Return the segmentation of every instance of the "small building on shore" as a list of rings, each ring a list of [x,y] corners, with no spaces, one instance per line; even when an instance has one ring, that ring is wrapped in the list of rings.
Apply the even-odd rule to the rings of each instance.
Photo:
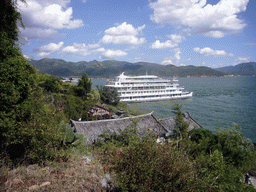
[[[77,121],[71,120],[71,126],[74,127],[75,132],[82,134],[86,137],[86,144],[91,145],[101,138],[99,136],[104,133],[114,133],[114,132],[118,134],[119,132],[129,128],[137,128],[138,134],[142,137],[146,135],[149,131],[161,137],[169,136],[173,136],[175,133],[175,124],[176,126],[175,118],[173,117],[157,120],[154,116],[152,111],[151,113],[138,116],[130,117],[115,119],[111,119],[91,121]],[[188,131],[195,129],[202,128],[191,116],[187,111],[183,115],[184,119],[189,125]]]
[[[103,107],[104,106],[95,105],[95,106],[90,109],[90,110],[86,112],[86,116],[87,120],[91,120],[96,119],[97,121],[97,119],[101,120],[106,119],[110,119],[111,117],[111,111]]]

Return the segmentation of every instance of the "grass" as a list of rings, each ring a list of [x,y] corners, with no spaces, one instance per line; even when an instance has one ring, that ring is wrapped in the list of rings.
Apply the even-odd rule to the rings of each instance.
[[[34,187],[34,191],[105,191],[102,181],[104,178],[109,177],[102,164],[98,160],[94,158],[94,154],[86,149],[81,151],[81,150],[73,148],[70,152],[70,156],[67,162],[56,161],[50,162],[45,162],[40,165],[36,164],[27,166],[20,166],[12,170],[4,166],[0,168],[0,191],[25,191],[30,190]],[[84,156],[91,158],[91,163],[87,163],[82,157]]]

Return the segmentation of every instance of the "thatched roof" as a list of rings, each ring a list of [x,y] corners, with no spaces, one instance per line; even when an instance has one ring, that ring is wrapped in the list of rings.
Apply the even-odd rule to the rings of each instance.
[[[92,144],[100,138],[97,137],[105,132],[109,132],[108,133],[114,132],[118,133],[120,131],[118,130],[123,130],[127,128],[135,127],[138,129],[138,133],[142,136],[146,134],[149,130],[158,135],[164,135],[168,132],[158,121],[153,115],[154,114],[150,113],[148,114],[132,117],[130,117],[118,119],[113,119],[94,121],[75,121],[71,120],[71,125],[75,127],[75,132],[77,132],[84,135],[87,139],[86,144],[90,145]]]
[[[114,132],[119,133],[120,130],[122,130],[133,127],[136,127],[140,136],[146,135],[147,132],[150,131],[160,136],[169,135],[173,135],[174,131],[175,123],[175,118],[169,118],[158,120],[154,117],[152,113],[147,114],[133,117],[122,118],[118,119],[113,119],[93,121],[75,121],[71,120],[71,125],[75,128],[75,132],[82,134],[87,138],[86,144],[91,145],[100,138],[98,136],[106,132],[108,133],[112,133]],[[189,131],[190,131],[194,128],[200,128],[201,126],[192,118],[187,111],[184,115],[184,120],[190,124]]]
[[[188,131],[190,131],[194,129],[202,128],[201,125],[196,122],[191,116],[189,112],[186,112],[182,114],[184,118],[184,121],[188,123],[189,125]],[[175,118],[173,117],[168,117],[170,118],[160,119],[159,121],[170,133],[173,132],[176,124],[175,122]]]

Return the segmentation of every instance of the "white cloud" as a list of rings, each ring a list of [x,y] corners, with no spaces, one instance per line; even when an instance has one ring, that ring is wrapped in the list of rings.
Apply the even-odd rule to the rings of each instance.
[[[179,27],[183,26],[189,28],[192,34],[201,34],[207,36],[219,38],[231,33],[239,31],[247,25],[240,19],[237,16],[240,12],[245,11],[249,0],[221,0],[215,5],[207,4],[206,0],[168,0],[157,0],[149,4],[154,11],[154,15],[151,15],[151,20],[157,23],[162,24],[168,24]]]
[[[163,65],[165,65],[172,64],[179,65],[179,62],[181,58],[180,57],[180,52],[181,54],[180,48],[175,48],[174,51],[174,56],[169,57],[162,59],[164,60],[160,63]]]
[[[166,65],[173,64],[172,60],[169,58],[164,58],[162,62],[161,63],[162,65]]]
[[[208,47],[207,47],[200,49],[199,47],[195,47],[193,50],[196,52],[200,53],[201,54],[209,55],[224,56],[234,56],[233,53],[227,53],[226,51],[222,50],[213,50],[212,48]]]
[[[146,39],[144,38],[138,38],[137,36],[145,27],[145,25],[138,27],[137,29],[132,26],[131,24],[128,24],[125,22],[120,25],[116,27],[108,28],[110,29],[105,30],[105,34],[103,38],[100,40],[104,43],[124,44],[132,44],[136,45],[141,44],[146,42]]]
[[[102,56],[106,57],[107,58],[111,58],[123,56],[125,56],[128,54],[126,52],[119,50],[108,50],[110,49],[106,50],[105,52],[102,52]]]
[[[24,36],[27,40],[31,39],[35,39],[40,38],[52,40],[57,38],[65,36],[65,34],[61,33],[60,35],[57,30],[48,28],[49,29],[44,29],[37,27],[26,27],[25,31],[23,28],[19,28],[20,31],[22,36]],[[29,38],[29,39],[27,38],[28,36]]]
[[[173,34],[169,35],[166,36],[168,37],[172,40],[168,40],[162,43],[161,44],[160,40],[156,40],[152,45],[151,47],[154,49],[172,48],[178,46],[178,44],[185,38],[181,35]]]
[[[127,54],[126,52],[119,50],[113,50],[107,49],[107,50],[104,48],[100,48],[95,50],[92,52],[98,53],[102,54],[100,55],[106,58],[111,58],[123,56],[126,56]]]
[[[18,2],[18,6],[22,15],[22,19],[26,27],[22,34],[27,36],[29,38],[44,38],[49,39],[49,33],[54,33],[54,37],[58,37],[56,34],[58,29],[70,29],[77,28],[83,26],[83,21],[79,19],[72,19],[73,12],[72,7],[66,7],[70,0],[55,0],[51,1],[47,0],[46,1],[40,0],[29,0],[24,3]],[[37,32],[38,30],[43,31],[48,31],[45,36],[41,33]],[[30,32],[33,30],[34,34]]]
[[[250,57],[237,57],[236,59],[236,63],[245,63],[250,61]]]
[[[90,54],[95,50],[91,50],[99,47],[101,46],[98,44],[89,44],[87,45],[83,43],[83,44],[74,43],[72,46],[68,46],[64,47],[61,51],[63,54],[72,54],[81,56],[85,56]]]
[[[155,49],[169,48],[173,48],[173,47],[177,46],[177,44],[172,42],[171,40],[167,40],[167,41],[162,43],[158,40],[157,40],[152,44],[152,48]]]
[[[48,52],[41,52],[36,56],[43,57],[47,56],[51,54],[50,52],[46,53]]]
[[[25,59],[29,59],[29,56],[27,55],[23,55]]]
[[[102,38],[102,42],[106,44],[108,43],[121,44],[135,44],[135,45],[144,43],[146,42],[145,38],[138,38],[134,36],[125,35],[119,36],[114,36],[106,35]]]
[[[135,59],[135,63],[140,62],[142,62],[146,60],[140,57],[136,57]]]
[[[172,41],[176,43],[179,43],[185,38],[181,35],[175,34],[170,34],[172,35],[167,35],[167,37],[169,37]]]
[[[179,48],[175,48],[177,49],[174,49],[175,53],[174,57],[176,58],[177,62],[180,60],[180,54],[181,52]]]
[[[43,6],[47,6],[53,4],[58,4],[64,7],[68,6],[66,5],[68,4],[72,1],[70,0],[37,0],[37,2]]]
[[[71,46],[67,46],[65,47],[60,51],[64,54],[71,54],[81,56],[85,56],[93,53],[97,54],[98,53],[102,56],[106,58],[111,58],[123,56],[127,55],[127,53],[123,51],[119,50],[113,50],[107,49],[107,50],[99,45],[100,44],[89,44],[87,45],[83,44],[79,44],[75,43]]]
[[[38,56],[43,57],[53,53],[59,51],[61,47],[62,47],[64,43],[62,41],[57,44],[53,43],[50,43],[47,45],[42,46],[38,48],[38,52],[39,50],[40,52],[38,55]]]

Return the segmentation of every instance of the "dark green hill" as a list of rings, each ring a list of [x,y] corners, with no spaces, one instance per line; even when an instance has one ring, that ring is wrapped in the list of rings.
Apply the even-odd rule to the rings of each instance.
[[[102,62],[95,60],[87,62],[86,61],[82,61],[74,63],[65,61],[60,59],[45,59],[38,60],[31,60],[30,63],[36,67],[40,72],[42,72],[57,76],[79,76],[85,73],[91,77],[112,78],[124,72],[128,75],[142,75],[147,73],[163,77],[170,77],[174,76],[183,77],[192,76],[190,77],[209,76],[222,76],[226,74],[208,67],[204,67],[186,66],[178,67],[174,65],[169,65],[165,66],[154,63],[144,62],[131,63],[123,61],[110,60],[102,61]]]
[[[226,73],[237,75],[256,75],[256,62],[250,62],[248,63],[242,63],[234,66],[230,66],[219,68],[216,69],[216,70]]]

